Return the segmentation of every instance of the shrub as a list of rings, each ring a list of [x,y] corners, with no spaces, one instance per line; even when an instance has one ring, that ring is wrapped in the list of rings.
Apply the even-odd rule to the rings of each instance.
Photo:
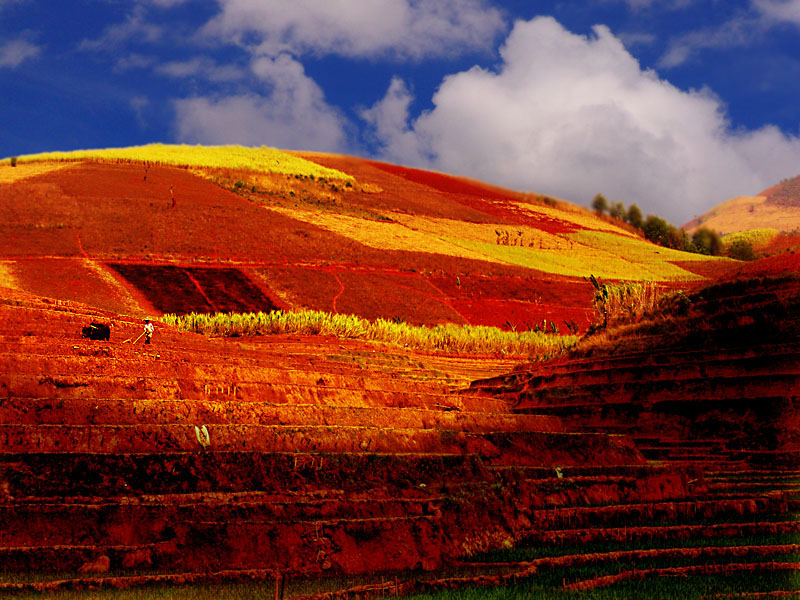
[[[752,261],[756,259],[755,253],[751,243],[746,240],[735,240],[728,249],[727,255],[731,258],[743,261]]]
[[[654,215],[648,215],[648,216],[644,223],[643,228],[646,239],[654,243],[664,246],[668,245],[669,224],[664,219]]]
[[[723,252],[723,243],[721,238],[717,232],[704,227],[701,227],[692,235],[692,242],[699,252],[699,253],[712,256],[720,256]]]
[[[17,163],[17,158],[16,156],[12,156],[10,159],[10,164],[12,167],[16,167]]]

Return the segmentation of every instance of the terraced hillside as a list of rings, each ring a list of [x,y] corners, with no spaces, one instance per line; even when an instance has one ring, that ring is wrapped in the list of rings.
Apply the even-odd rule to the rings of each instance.
[[[604,434],[566,433],[559,418],[511,413],[504,400],[466,397],[452,392],[476,377],[509,370],[510,362],[486,357],[463,359],[400,353],[373,345],[281,337],[248,341],[218,341],[159,328],[151,346],[123,342],[139,334],[138,322],[66,302],[41,299],[6,290],[2,296],[0,373],[0,554],[5,570],[18,573],[75,572],[86,565],[105,564],[117,575],[215,573],[253,569],[269,577],[276,570],[295,578],[409,569],[435,569],[452,560],[515,541],[534,530],[556,526],[578,510],[575,504],[682,500],[691,494],[686,475],[677,469],[649,465],[626,439]],[[111,341],[90,341],[79,336],[90,320],[114,321]]]
[[[724,342],[743,338],[710,328],[701,354],[687,354],[679,344],[645,356],[638,352],[577,358],[500,376],[512,367],[508,360],[423,355],[360,343],[283,336],[235,341],[213,340],[160,327],[151,346],[123,342],[139,334],[138,322],[83,306],[2,291],[0,406],[0,544],[6,591],[247,579],[272,579],[277,572],[293,581],[321,577],[417,571],[404,589],[428,589],[454,582],[423,583],[449,564],[476,575],[460,582],[508,584],[534,572],[547,573],[574,588],[605,584],[583,570],[592,564],[601,573],[649,556],[657,571],[674,553],[693,564],[718,563],[730,571],[769,570],[765,563],[792,564],[798,549],[798,471],[796,338],[778,344],[775,336],[794,331],[793,320],[764,337],[765,345],[747,350]],[[784,282],[751,298],[730,287],[702,302],[750,302],[755,314],[768,314],[775,300],[793,315],[798,285]],[[111,341],[89,341],[78,334],[90,320],[115,322]],[[709,549],[685,549],[698,537],[720,541]],[[698,300],[693,306],[708,320],[708,309]],[[698,379],[713,378],[717,385],[703,387]]]
[[[621,434],[632,441],[650,465],[669,466],[696,472],[696,501],[685,505],[687,512],[664,513],[643,529],[628,520],[623,527],[599,529],[588,521],[575,530],[535,536],[539,541],[556,540],[571,544],[590,541],[615,542],[603,548],[624,552],[601,559],[610,565],[597,574],[566,586],[572,589],[619,585],[626,581],[677,575],[770,573],[773,562],[796,574],[800,532],[797,512],[800,507],[800,279],[790,276],[775,278],[741,280],[713,286],[677,302],[671,313],[596,341],[585,340],[583,350],[568,359],[516,368],[514,373],[473,382],[464,398],[502,399],[512,406],[514,414],[549,415],[560,419],[568,432]],[[716,544],[702,538],[720,538],[716,570],[703,570],[714,551],[699,552],[696,547]],[[767,585],[767,590],[798,593],[797,575]],[[739,559],[731,546],[749,545],[760,536],[778,542],[773,548],[739,549]],[[625,564],[638,555],[659,562],[650,570]],[[566,564],[586,564],[587,559],[561,559]],[[666,528],[657,522],[663,519],[671,523]],[[670,561],[680,558],[680,568]]]

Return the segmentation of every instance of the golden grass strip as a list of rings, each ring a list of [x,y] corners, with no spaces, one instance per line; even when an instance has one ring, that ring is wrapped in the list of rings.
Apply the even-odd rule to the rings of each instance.
[[[0,183],[11,183],[36,176],[67,167],[69,165],[59,162],[42,162],[19,164],[13,168],[10,164],[10,158],[5,161],[0,161]]]
[[[723,236],[722,240],[725,246],[729,247],[737,242],[747,242],[754,248],[761,248],[767,246],[773,239],[779,235],[778,230],[770,228],[756,229],[733,233]]]
[[[445,219],[391,213],[392,222],[370,221],[340,214],[270,206],[265,208],[314,225],[377,249],[422,252],[515,265],[554,274],[583,277],[589,272],[606,279],[649,281],[681,281],[698,280],[703,278],[680,267],[669,261],[710,260],[712,258],[662,248],[629,234],[582,230],[569,234],[551,234],[528,227],[496,224],[477,224]],[[522,245],[503,245],[497,232],[506,230]]]
[[[446,324],[431,327],[410,325],[382,319],[371,321],[357,316],[306,310],[295,312],[220,313],[210,314],[164,315],[160,321],[178,329],[213,336],[249,336],[283,334],[308,335],[328,335],[341,338],[381,342],[418,350],[465,354],[501,354],[539,358],[550,357],[567,351],[577,343],[578,336],[548,334],[541,332],[509,332],[496,327]]]
[[[73,161],[88,160],[104,162],[129,162],[145,164],[177,166],[187,168],[223,168],[261,172],[270,172],[309,176],[347,181],[354,181],[353,177],[337,170],[325,167],[291,154],[276,149],[264,147],[254,148],[232,145],[216,146],[149,144],[144,146],[42,153],[17,157],[17,165],[46,161]],[[0,165],[10,164],[11,159],[0,160]]]

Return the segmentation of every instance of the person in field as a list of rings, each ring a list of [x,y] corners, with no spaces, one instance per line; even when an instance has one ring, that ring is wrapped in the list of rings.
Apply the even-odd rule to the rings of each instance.
[[[144,332],[145,340],[144,344],[151,344],[151,340],[154,332],[154,327],[152,323],[149,318],[145,319]]]

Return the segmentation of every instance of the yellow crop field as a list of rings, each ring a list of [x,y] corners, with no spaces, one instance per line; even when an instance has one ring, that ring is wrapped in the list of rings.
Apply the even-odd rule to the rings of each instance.
[[[549,273],[579,277],[592,273],[602,278],[644,281],[689,281],[703,278],[676,265],[672,261],[713,260],[709,257],[662,248],[629,234],[621,235],[607,231],[580,230],[569,234],[551,234],[531,228],[504,224],[478,224],[437,218],[391,213],[392,222],[370,221],[334,213],[293,209],[272,206],[267,208],[346,237],[370,247],[381,249],[434,253],[452,257],[474,259],[526,267]]]
[[[749,243],[755,248],[760,248],[768,245],[779,233],[776,229],[766,228],[764,229],[757,229],[733,233],[727,235],[722,238],[724,245],[728,247],[737,242],[745,242]]]
[[[368,220],[335,213],[306,210],[298,210],[269,205],[268,209],[281,213],[291,218],[315,225],[326,230],[346,237],[367,246],[378,249],[435,253],[455,257],[482,260],[487,260],[486,256],[468,249],[425,231],[417,230],[398,222]]]
[[[18,164],[14,167],[10,166],[10,163],[0,163],[0,183],[10,183],[39,175],[66,167],[66,164],[58,162],[42,162]]]
[[[607,231],[626,236],[633,237],[637,237],[635,235],[623,228],[615,225],[597,217],[592,213],[577,206],[568,211],[561,207],[556,208],[523,202],[512,202],[511,204],[518,210],[535,215],[540,215],[576,225],[582,229],[586,229]]]
[[[62,152],[51,152],[17,157],[17,165],[46,161],[72,161],[89,160],[105,162],[130,162],[146,164],[167,165],[191,168],[219,168],[309,176],[347,181],[354,181],[353,177],[335,169],[331,169],[282,151],[268,147],[252,148],[231,145],[217,146],[150,144],[143,146]],[[0,164],[10,164],[10,159],[4,159]]]

